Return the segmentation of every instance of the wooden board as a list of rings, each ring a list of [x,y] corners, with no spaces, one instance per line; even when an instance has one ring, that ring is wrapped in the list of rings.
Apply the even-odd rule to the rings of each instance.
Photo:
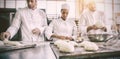
[[[117,48],[103,47],[99,47],[99,50],[95,51],[86,51],[81,47],[75,47],[75,51],[72,53],[68,53],[60,52],[59,49],[54,45],[52,44],[50,45],[57,59],[77,59],[81,58],[79,59],[89,58],[87,59],[92,58],[98,58],[107,57],[120,56],[120,48],[119,48],[115,49]],[[100,46],[100,45],[99,44],[99,46]]]

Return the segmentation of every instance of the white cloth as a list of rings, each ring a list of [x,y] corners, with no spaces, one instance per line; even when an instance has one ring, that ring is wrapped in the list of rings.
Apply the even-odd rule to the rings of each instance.
[[[48,28],[47,26],[47,30],[45,32],[47,38],[50,39],[53,34],[64,36],[72,37],[72,38],[76,39],[77,34],[77,30],[75,22],[73,20],[67,19],[65,21],[60,18],[55,20],[53,20],[50,24]],[[53,38],[53,40],[58,40],[55,38]]]
[[[44,29],[46,28],[47,24],[46,15],[42,10],[38,9],[33,10],[28,8],[28,7],[21,9],[17,11],[15,16],[11,25],[11,26],[6,30],[10,32],[11,36],[11,38],[16,34],[19,28],[21,29],[22,41],[44,41],[43,32],[44,34]],[[40,32],[41,30],[41,35],[34,35],[32,32],[33,28],[34,30],[35,28],[39,28]]]
[[[106,27],[108,32],[110,29],[109,25],[107,23],[106,25],[106,20],[103,12],[99,11],[92,12],[88,10],[85,10],[80,17],[79,24],[79,30],[84,33],[88,32],[87,31],[87,27],[89,26],[96,25],[94,24],[98,23]],[[96,31],[97,32],[100,30],[101,33],[101,30],[99,29],[97,30]],[[95,33],[95,31],[95,30],[93,30],[91,31]]]

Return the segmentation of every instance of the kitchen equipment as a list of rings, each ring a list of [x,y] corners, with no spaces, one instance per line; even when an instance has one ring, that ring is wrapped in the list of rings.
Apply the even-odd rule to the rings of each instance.
[[[87,34],[88,37],[90,41],[95,42],[102,42],[108,40],[108,36],[111,36],[111,34]]]

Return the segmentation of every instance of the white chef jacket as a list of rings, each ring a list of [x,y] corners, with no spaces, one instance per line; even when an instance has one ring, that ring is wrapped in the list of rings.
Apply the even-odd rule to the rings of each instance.
[[[110,31],[110,25],[107,24],[106,21],[105,17],[103,12],[99,11],[91,12],[91,11],[87,9],[87,10],[84,11],[80,17],[79,24],[79,30],[83,33],[87,33],[87,27],[90,26],[95,25],[93,24],[99,23],[106,27],[108,32]],[[90,31],[96,33],[105,32],[100,29],[96,30],[92,30]]]
[[[75,22],[73,20],[67,19],[65,21],[61,18],[59,18],[57,19],[52,21],[48,27],[47,28],[45,32],[47,38],[49,39],[58,40],[57,38],[52,38],[50,37],[54,34],[64,36],[73,37],[71,38],[76,39],[77,34],[77,30]]]
[[[47,24],[46,15],[42,10],[38,9],[33,10],[28,8],[28,7],[21,9],[17,11],[15,16],[11,25],[7,30],[9,33],[10,31],[11,37],[11,38],[16,34],[19,28],[21,29],[22,41],[44,41],[44,35],[43,37],[44,31],[45,27],[46,29]],[[42,32],[41,33],[40,35],[36,35],[32,33],[32,30],[36,28],[40,28],[38,29]]]

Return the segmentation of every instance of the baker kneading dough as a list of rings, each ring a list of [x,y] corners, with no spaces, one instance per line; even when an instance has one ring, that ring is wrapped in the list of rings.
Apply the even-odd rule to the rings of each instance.
[[[4,42],[4,45],[15,46],[21,46],[23,45],[19,43],[21,42],[14,41],[10,41],[6,39],[2,42]]]
[[[99,49],[99,48],[95,43],[87,41],[83,41],[83,42],[79,44],[80,46],[84,47],[85,50],[94,51]]]

